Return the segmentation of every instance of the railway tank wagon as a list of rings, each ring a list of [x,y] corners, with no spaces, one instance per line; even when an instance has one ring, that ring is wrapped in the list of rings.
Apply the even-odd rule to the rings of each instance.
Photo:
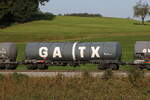
[[[138,67],[142,69],[146,68],[146,69],[150,70],[150,41],[138,41],[135,43],[134,54],[134,63],[137,64]]]
[[[0,43],[0,69],[16,69],[17,65],[16,61],[17,55],[17,48],[15,43]]]
[[[93,64],[97,64],[99,69],[107,69],[105,68],[119,69],[118,61],[119,63],[121,60],[121,47],[119,43],[117,42],[50,42],[48,43],[29,43],[26,45],[25,54],[25,63],[27,63],[27,68],[30,69],[47,69],[49,65],[51,66],[55,65],[66,66],[68,65],[73,66],[77,66],[81,64],[91,63]]]

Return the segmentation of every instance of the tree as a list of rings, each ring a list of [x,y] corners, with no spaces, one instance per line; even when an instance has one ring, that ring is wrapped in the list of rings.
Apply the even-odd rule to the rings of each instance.
[[[148,3],[142,3],[141,1],[139,2],[133,7],[134,11],[134,17],[140,17],[142,21],[143,26],[144,25],[144,21],[146,17],[146,16],[150,15],[150,5],[149,7]]]
[[[44,5],[46,1],[47,2],[50,0],[1,0],[0,3],[0,20],[1,24],[5,23],[16,22],[25,22],[30,20],[31,16],[38,12],[39,10],[39,4]]]

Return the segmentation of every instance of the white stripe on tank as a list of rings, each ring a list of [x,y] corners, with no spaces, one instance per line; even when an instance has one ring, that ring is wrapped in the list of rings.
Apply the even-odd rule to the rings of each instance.
[[[75,49],[78,42],[76,42],[73,44],[72,51],[72,56],[74,61],[76,61],[75,53]]]

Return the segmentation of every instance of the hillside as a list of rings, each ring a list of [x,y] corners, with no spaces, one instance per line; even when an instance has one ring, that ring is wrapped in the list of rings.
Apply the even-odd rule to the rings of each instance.
[[[133,44],[134,46],[135,41],[142,40],[150,40],[150,23],[147,23],[147,25],[135,25],[135,23],[140,23],[137,21],[128,19],[114,18],[102,18],[96,17],[98,18],[86,17],[76,17],[64,16],[60,16],[53,19],[55,20],[49,21],[43,21],[45,20],[40,21],[36,21],[23,24],[16,24],[12,26],[5,29],[1,29],[0,32],[0,38],[1,36],[0,42],[9,42],[7,41],[13,42],[17,42],[19,49],[20,47],[20,51],[21,57],[20,55],[18,59],[22,58],[24,53],[23,51],[24,45],[27,42],[37,42],[64,41],[117,41],[121,43],[123,48],[123,60],[128,60],[126,61],[132,60]]]
[[[140,37],[149,36],[150,29],[150,25],[144,25],[146,26],[139,25],[135,25],[132,23],[137,23],[136,21],[127,19],[107,18],[103,18],[77,17],[66,17],[60,16],[62,17],[56,17],[54,20],[50,21],[36,21],[28,23],[22,24],[17,24],[2,30],[0,30],[0,37],[4,37],[0,39],[1,43],[2,42],[9,40],[15,42],[20,42],[39,41],[50,41],[69,40],[77,40],[86,39],[93,40],[93,38],[100,38],[100,39],[108,41],[109,40],[116,40],[118,41],[117,37],[119,37],[126,38],[123,36],[128,36],[133,37],[139,35]]]

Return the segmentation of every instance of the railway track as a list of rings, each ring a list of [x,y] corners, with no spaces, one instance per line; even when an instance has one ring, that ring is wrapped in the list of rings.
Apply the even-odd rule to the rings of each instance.
[[[14,70],[16,71],[12,70],[3,70],[5,71],[0,71],[0,74],[5,75],[11,74],[15,73],[22,74],[26,75],[30,77],[54,77],[58,75],[64,75],[62,76],[67,77],[80,76],[78,77],[82,76],[85,71],[47,71],[49,70],[44,71],[36,70],[37,71],[27,70]],[[124,71],[112,71],[113,75],[113,76],[118,77],[128,77],[129,73],[130,72]],[[103,76],[105,72],[106,71],[90,71],[88,72],[91,76],[96,77],[96,76],[100,77],[104,77]],[[150,73],[149,71],[145,71],[144,74],[145,77],[150,77]]]

